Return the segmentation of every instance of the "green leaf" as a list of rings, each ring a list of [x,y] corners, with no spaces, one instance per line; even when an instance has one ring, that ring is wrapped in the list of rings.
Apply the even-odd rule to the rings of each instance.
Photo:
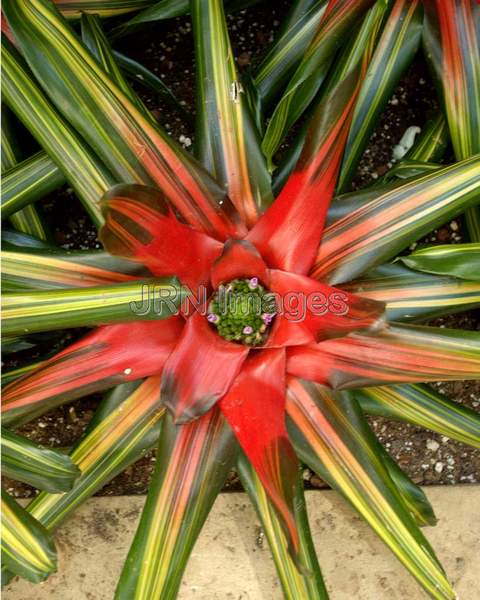
[[[257,221],[259,212],[263,212],[273,199],[271,191],[270,178],[260,146],[259,136],[248,109],[242,85],[237,72],[221,0],[192,0],[191,5],[197,74],[197,94],[196,154],[203,165],[227,191],[230,198],[245,222],[251,226]]]
[[[6,218],[19,210],[51,193],[61,186],[65,181],[64,175],[45,152],[39,152],[5,172],[2,178],[2,196],[1,200],[2,218]]]
[[[185,15],[190,11],[190,0],[161,0],[154,3],[152,7],[147,8],[131,19],[127,22],[114,29],[111,35],[115,39],[126,34],[132,33],[139,27],[145,24],[168,19]],[[242,10],[242,9],[259,2],[261,0],[226,0],[226,9],[230,11]]]
[[[2,38],[2,82],[4,99],[21,120],[63,173],[66,179],[75,191],[96,224],[99,225],[104,221],[98,205],[103,194],[117,182],[108,172],[100,161],[60,115],[46,98],[28,71],[21,57],[9,42]]]
[[[408,160],[427,162],[436,162],[443,158],[449,142],[448,126],[442,112],[438,112],[431,118],[426,123],[411,149],[407,153],[404,158]]]
[[[49,575],[57,570],[56,550],[52,539],[44,527],[40,524],[19,505],[2,488],[1,516],[2,534],[1,549],[3,565],[14,573],[34,583],[44,581]]]
[[[442,164],[404,159],[388,170],[375,186],[382,186],[386,183],[387,184],[391,181],[396,179],[405,180],[411,179],[423,175],[435,172],[441,169],[443,166]]]
[[[165,411],[159,404],[160,394],[160,381],[158,377],[152,377],[142,382],[132,382],[118,386],[104,398],[98,407],[83,436],[70,453],[70,457],[80,470],[81,474],[70,491],[61,494],[42,492],[25,509],[50,532],[56,529],[82,504],[127,467],[139,459],[158,442],[160,423]],[[2,567],[2,580],[8,580],[13,576]]]
[[[377,455],[383,463],[389,475],[404,503],[406,508],[411,514],[419,526],[436,525],[437,521],[432,507],[422,489],[414,483],[403,471],[384,448],[372,430],[366,418],[362,416],[357,407],[357,401],[354,391],[351,396],[346,393],[343,397],[343,401],[348,411],[352,411],[355,415],[357,429],[361,431],[362,438],[362,442],[369,447],[369,451]]]
[[[48,229],[42,221],[41,216],[33,206],[27,206],[23,205],[16,208],[9,213],[11,223],[16,230],[29,234],[42,240],[48,239],[49,235]],[[8,108],[2,116],[2,131],[1,135],[2,149],[2,176],[5,171],[14,167],[20,159],[21,153],[14,138],[14,134],[12,123],[12,116]],[[4,209],[4,180],[2,177],[2,219],[6,216]]]
[[[433,526],[437,524],[437,520],[432,506],[423,490],[413,482],[403,470],[398,465],[378,441],[373,432],[371,443],[380,456],[392,480],[396,486],[404,501],[407,508],[415,519],[416,523],[420,526]],[[365,420],[365,426],[369,425]]]
[[[290,434],[301,459],[345,497],[396,555],[411,573],[432,597],[439,600],[452,600],[456,597],[428,542],[416,524],[403,499],[389,475],[381,458],[368,442],[368,436],[363,427],[364,421],[357,404],[342,395],[333,396],[328,389],[305,381],[291,380],[289,384],[287,407]]]
[[[413,59],[420,44],[423,19],[423,13],[420,0],[395,0],[392,8],[370,62],[363,86],[360,92],[348,138],[338,184],[338,190],[342,192],[347,190],[354,175],[359,161],[370,138],[372,132],[378,121],[379,115],[386,105],[397,83]]]
[[[13,115],[8,107],[2,104],[1,111],[1,172],[2,174],[17,164],[21,159],[21,152],[18,144]]]
[[[325,230],[312,275],[316,278],[327,279],[332,285],[350,281],[369,269],[385,262],[430,231],[478,202],[478,188],[480,181],[480,157],[474,157],[396,186],[349,194],[348,201],[344,198],[340,204],[341,211]]]
[[[55,492],[67,491],[72,488],[74,481],[80,474],[78,467],[74,465],[69,456],[55,450],[41,447],[31,441],[8,430],[2,429],[1,443],[2,459],[2,466],[4,475],[31,485],[39,489]]]
[[[295,518],[300,540],[299,559],[304,568],[302,573],[295,564],[290,553],[282,524],[262,484],[248,460],[242,452],[237,463],[237,468],[242,484],[254,506],[261,521],[263,530],[267,538],[286,600],[327,600],[328,596],[317,559],[308,521],[303,490],[303,481],[299,474],[299,478],[294,505],[295,509]]]
[[[12,230],[4,229],[2,232],[2,248],[27,252],[39,250],[40,251],[53,251],[58,250],[58,247],[54,246],[50,243],[38,239],[26,234]]]
[[[193,118],[190,112],[187,111],[178,99],[160,77],[159,77],[140,63],[117,51],[112,51],[118,65],[126,76],[138,84],[154,92],[171,107],[175,109],[186,122],[193,124]]]
[[[1,383],[2,387],[10,382],[31,372],[39,367],[42,363],[42,361],[41,361],[27,365],[6,371],[1,374]]]
[[[108,394],[99,406],[84,435],[71,452],[69,457],[82,473],[71,490],[62,494],[54,494],[43,492],[28,505],[27,510],[51,532],[55,529],[81,504],[128,466],[140,458],[157,443],[159,432],[159,425],[165,411],[160,404],[160,377],[151,377],[143,382],[134,382],[121,385]]]
[[[137,264],[127,260],[114,257],[103,251],[77,251],[23,252],[4,250],[2,254],[1,272],[2,276],[2,285],[4,293],[15,292],[22,290],[33,290],[97,286],[136,280],[143,273]]]
[[[270,166],[274,155],[289,130],[304,112],[317,93],[325,78],[342,38],[352,25],[373,2],[372,0],[338,0],[330,3],[321,19],[314,37],[307,49],[302,60],[292,77],[280,101],[277,105],[269,122],[262,144],[263,151]]]
[[[160,0],[133,17],[128,21],[116,27],[110,34],[111,39],[116,39],[133,32],[144,24],[173,18],[187,14],[190,8],[190,0]]]
[[[466,0],[462,2],[437,3],[432,0],[425,1],[426,15],[423,39],[425,52],[441,90],[444,108],[454,151],[457,160],[468,158],[480,152],[480,31],[478,25],[480,18],[480,5],[474,0]],[[477,206],[466,212],[466,222],[471,241],[480,242],[480,211]]]
[[[10,221],[15,229],[46,241],[50,236],[39,214],[34,206],[26,206],[26,207],[15,213],[10,216]]]
[[[9,354],[21,351],[35,347],[35,343],[30,342],[18,336],[3,336],[2,343],[2,352],[5,354]]]
[[[111,47],[103,31],[100,18],[95,14],[81,14],[81,36],[83,42],[90,52],[104,69],[111,79],[125,95],[131,101],[142,111],[149,115],[148,111],[142,102],[125,79],[115,58]]]
[[[468,244],[442,245],[425,247],[415,251],[411,254],[407,256],[403,256],[398,259],[410,268],[429,273],[433,273],[441,275],[446,275],[463,279],[480,281],[480,243],[472,243]]]
[[[439,316],[472,309],[478,307],[480,303],[480,282],[473,280],[461,280],[447,276],[437,276],[413,271],[396,263],[381,266],[369,271],[361,278],[340,286],[343,290],[386,303],[386,315],[388,321],[420,321]],[[403,262],[403,257],[399,258]]]
[[[116,16],[143,9],[155,3],[155,0],[54,0],[57,7],[67,19],[79,19],[84,14],[92,13],[105,18]]]
[[[222,486],[235,459],[237,448],[234,436],[219,410],[215,409],[187,425],[174,426],[169,415],[164,419],[157,454],[155,471],[137,532],[125,563],[115,596],[116,600],[152,600],[157,599],[172,600],[176,597],[186,563],[195,542],[214,501]]]
[[[222,189],[178,144],[132,103],[107,75],[52,4],[46,0],[13,0],[3,9],[24,55],[41,84],[59,109],[111,170],[118,182],[152,184],[160,188],[188,223],[217,237],[227,238],[239,230],[231,215],[231,207]]]
[[[298,132],[286,152],[274,174],[273,186],[276,196],[280,192],[287,179],[292,172],[301,154],[305,141],[308,129],[319,105],[333,93],[338,83],[346,78],[351,71],[358,70],[362,71],[359,65],[365,65],[369,63],[385,13],[388,9],[389,3],[382,0],[378,0],[375,4],[366,14],[358,30],[350,42],[340,54],[333,67],[324,86],[319,91],[309,107]]]
[[[327,0],[300,0],[293,3],[289,12],[283,23],[275,41],[270,47],[268,52],[256,69],[253,82],[258,92],[259,100],[263,112],[267,109],[278,94],[287,84],[294,71],[300,62],[315,33],[319,23],[326,9]]]
[[[407,422],[436,432],[476,448],[480,448],[480,415],[472,410],[456,402],[452,401],[425,385],[396,385],[385,387],[375,387],[356,390],[352,392],[359,402],[363,411],[369,414]]]
[[[21,334],[65,328],[70,328],[120,322],[165,319],[175,313],[185,295],[176,278],[160,278],[98,287],[35,291],[19,293],[5,294],[2,300],[2,325],[4,333],[10,335]]]

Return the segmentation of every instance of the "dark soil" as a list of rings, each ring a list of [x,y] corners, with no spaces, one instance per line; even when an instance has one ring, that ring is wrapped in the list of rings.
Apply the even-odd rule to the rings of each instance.
[[[415,482],[422,485],[435,484],[474,483],[480,479],[480,452],[446,438],[413,426],[380,418],[371,418],[370,422],[380,441]],[[415,125],[422,126],[437,104],[434,88],[424,62],[418,58],[399,83],[371,139],[354,181],[354,187],[362,187],[373,182],[391,167],[392,149],[408,126]],[[159,76],[172,90],[190,114],[195,114],[194,91],[193,45],[189,18],[179,18],[151,26],[118,44],[118,49],[141,62]],[[268,2],[228,17],[236,57],[241,70],[248,70],[258,62],[274,35],[290,2],[275,2],[275,9]],[[45,199],[40,205],[50,223],[55,243],[69,249],[100,248],[94,227],[71,190],[65,188]],[[80,437],[93,414],[100,397],[92,396],[59,408],[19,429],[21,433],[42,444],[53,447],[69,447]],[[153,451],[116,478],[101,491],[101,495],[141,494],[147,491],[155,459]],[[169,133],[189,149],[194,140],[193,125],[185,123],[177,113],[160,98],[138,90],[143,99]],[[434,384],[436,389],[454,400],[480,412],[480,382],[456,382]],[[454,221],[431,233],[425,241],[437,243],[458,242],[462,239],[461,221]],[[50,339],[35,348],[6,358],[5,368],[14,368],[44,355],[53,346]],[[436,320],[435,325],[479,330],[478,315],[469,313]],[[28,486],[6,479],[6,489],[16,496],[31,496],[36,492]],[[306,487],[324,487],[322,480],[308,469],[304,469]],[[54,341],[56,351],[79,336],[82,332],[74,331]],[[226,485],[225,490],[239,490],[241,485],[233,472]]]

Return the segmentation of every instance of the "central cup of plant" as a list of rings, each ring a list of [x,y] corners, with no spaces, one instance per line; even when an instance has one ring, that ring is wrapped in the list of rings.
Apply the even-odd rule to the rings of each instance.
[[[207,319],[216,329],[219,335],[229,341],[240,343],[250,346],[259,346],[264,344],[267,338],[276,313],[275,296],[261,284],[256,276],[249,279],[235,279],[225,284],[220,285],[212,297],[208,309]]]

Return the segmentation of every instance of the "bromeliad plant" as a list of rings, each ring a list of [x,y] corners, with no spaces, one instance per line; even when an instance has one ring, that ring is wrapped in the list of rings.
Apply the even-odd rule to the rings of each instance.
[[[8,474],[44,490],[24,509],[4,493],[4,580],[15,574],[39,582],[57,569],[52,533],[75,508],[152,447],[157,447],[156,468],[141,520],[114,597],[147,600],[175,598],[189,553],[230,470],[236,468],[263,524],[286,598],[327,599],[308,526],[298,459],[307,464],[358,511],[434,599],[456,597],[420,526],[435,524],[435,516],[423,492],[398,467],[375,438],[364,414],[381,415],[417,424],[480,448],[480,416],[434,392],[425,382],[479,377],[480,343],[478,333],[417,325],[419,321],[477,306],[480,299],[479,243],[474,237],[480,178],[480,158],[475,143],[480,109],[474,80],[480,64],[474,24],[479,9],[473,1],[421,2],[417,0],[297,0],[268,55],[247,81],[239,81],[221,0],[161,1],[109,32],[113,40],[147,22],[191,11],[197,73],[195,156],[181,149],[153,118],[127,81],[133,76],[165,95],[164,86],[139,64],[113,51],[98,17],[84,11],[79,28],[61,16],[70,3],[45,0],[5,0],[8,39],[3,40],[3,100],[42,147],[39,153],[19,163],[14,138],[5,134],[5,148],[12,148],[5,176],[4,217],[11,217],[67,180],[99,229],[104,250],[67,252],[32,237],[25,221],[21,233],[6,233],[3,264],[5,340],[12,349],[35,343],[42,332],[85,325],[94,329],[60,353],[7,374],[3,397],[4,459]],[[372,130],[395,85],[421,45],[422,38],[441,85],[446,117],[436,115],[404,159],[376,186],[345,194]],[[35,445],[11,430],[72,399],[109,388],[86,432],[67,456]],[[467,210],[472,238],[469,244],[429,247],[396,257],[432,229]],[[151,3],[89,1],[91,12],[142,7]],[[303,121],[283,161],[275,168],[276,150],[303,114]],[[440,165],[449,132],[459,162]],[[451,31],[471,31],[468,49]]]

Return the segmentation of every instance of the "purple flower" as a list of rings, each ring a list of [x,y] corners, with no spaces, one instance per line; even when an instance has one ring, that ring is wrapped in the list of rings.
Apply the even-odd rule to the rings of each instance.
[[[259,279],[256,277],[254,277],[250,279],[249,284],[248,284],[250,289],[254,289],[258,287],[259,283]]]
[[[211,313],[212,314],[208,314],[207,319],[210,323],[217,323],[219,319],[218,315]]]
[[[272,322],[274,315],[273,313],[265,313],[262,315],[262,319],[265,324],[268,325]]]
[[[253,328],[250,326],[245,326],[243,329],[243,334],[248,335],[253,333]]]

